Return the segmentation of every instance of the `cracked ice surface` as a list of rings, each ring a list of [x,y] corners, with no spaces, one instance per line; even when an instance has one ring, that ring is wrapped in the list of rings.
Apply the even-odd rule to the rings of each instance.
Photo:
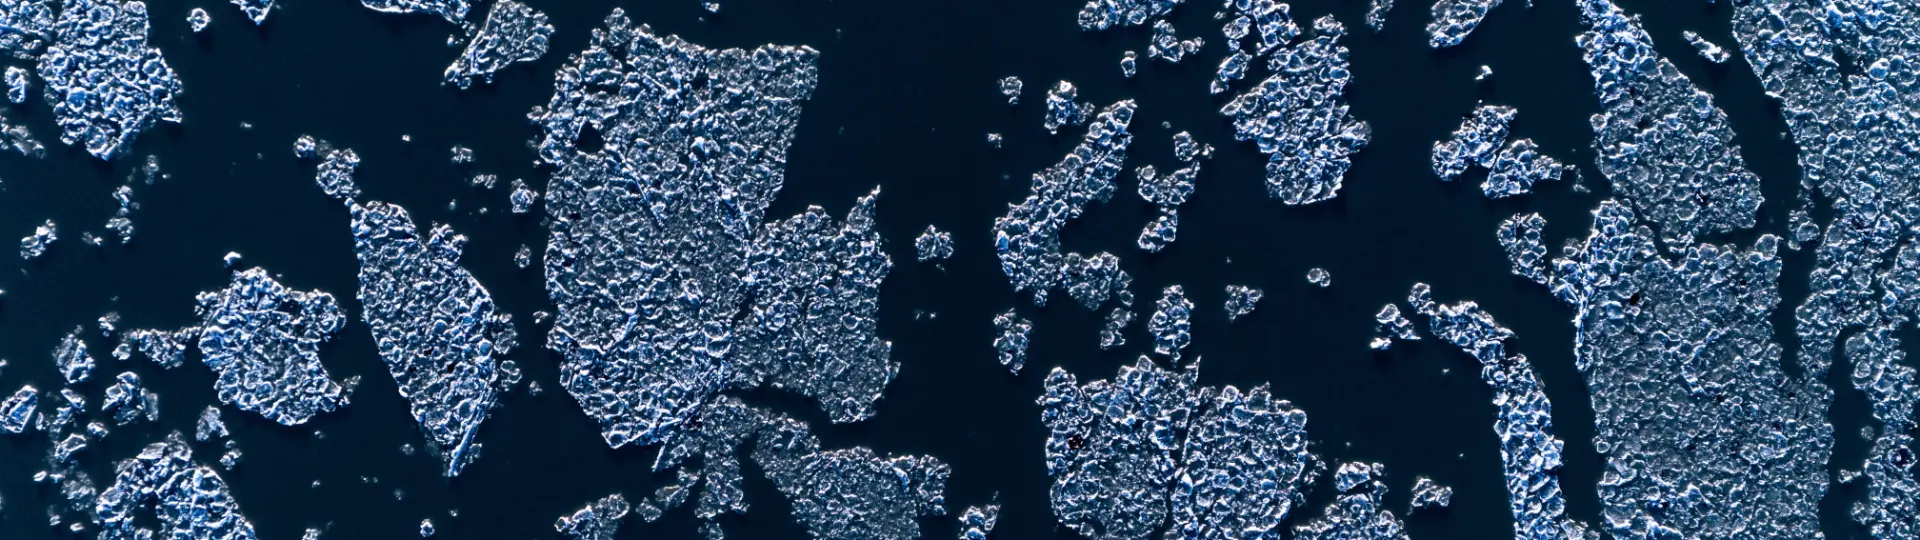
[[[470,8],[468,0],[360,0],[363,6],[377,11],[389,13],[425,13],[438,15],[451,22],[458,24],[462,23]]]
[[[99,494],[94,516],[101,529],[100,538],[107,540],[151,538],[187,538],[210,540],[252,540],[256,537],[253,527],[241,513],[238,504],[225,483],[213,469],[193,463],[190,449],[180,434],[175,432],[164,441],[150,445],[135,457],[118,462],[114,484]],[[146,529],[136,524],[137,514],[151,512],[159,524],[159,530]]]
[[[1610,533],[1621,537],[1671,533],[1691,537],[1813,537],[1819,534],[1818,504],[1827,490],[1827,462],[1834,435],[1826,417],[1830,393],[1821,382],[1825,375],[1811,372],[1805,378],[1789,376],[1783,369],[1780,346],[1774,342],[1771,316],[1780,299],[1778,287],[1781,269],[1777,237],[1763,234],[1750,251],[1702,243],[1679,250],[1675,261],[1659,255],[1651,229],[1637,223],[1633,210],[1609,200],[1596,209],[1591,235],[1554,262],[1553,293],[1576,310],[1575,363],[1584,378],[1596,417],[1595,448],[1607,463],[1598,489]]]
[[[513,348],[515,337],[509,316],[497,311],[490,294],[458,261],[468,239],[442,224],[422,236],[404,208],[386,203],[349,201],[359,272],[358,297],[381,356],[429,443],[441,456],[445,476],[455,476],[479,454],[478,430],[507,384],[494,357]]]
[[[61,141],[66,144],[83,144],[91,155],[106,160],[125,151],[139,134],[160,121],[181,121],[175,99],[182,85],[157,48],[148,44],[148,15],[145,3],[114,0],[66,0],[54,28],[54,42],[39,59],[36,70],[46,85],[42,93],[62,128]]]
[[[1501,0],[1437,0],[1431,8],[1431,19],[1427,27],[1430,47],[1437,49],[1458,45],[1475,30],[1489,11],[1501,4]]]
[[[816,50],[768,44],[755,50],[705,48],[634,25],[616,8],[588,46],[558,71],[552,101],[530,117],[545,130],[539,156],[559,168],[547,185],[546,212],[552,219],[545,260],[547,291],[558,309],[547,346],[562,357],[561,383],[599,425],[608,445],[652,444],[685,427],[705,400],[736,378],[727,356],[736,320],[744,307],[748,253],[761,231],[764,212],[782,185],[786,155],[799,119],[800,107],[817,83]],[[606,143],[593,153],[574,146],[584,129],[593,129]],[[617,92],[609,89],[630,78],[658,81]]]
[[[1673,64],[1654,51],[1651,37],[1636,22],[1607,0],[1580,0],[1583,21],[1591,28],[1576,38],[1592,74],[1602,111],[1593,117],[1597,166],[1615,186],[1617,193],[1653,224],[1663,242],[1676,246],[1692,244],[1697,235],[1751,228],[1762,200],[1759,178],[1748,170],[1733,141],[1734,136],[1725,114],[1714,105],[1712,96],[1694,86]]]
[[[1466,301],[1456,304],[1439,306],[1429,321],[1430,330],[1439,339],[1455,346],[1481,363],[1481,379],[1495,391],[1494,402],[1500,411],[1493,428],[1501,439],[1501,452],[1510,508],[1515,521],[1515,538],[1546,540],[1582,536],[1571,532],[1583,530],[1579,524],[1565,517],[1565,503],[1558,479],[1564,442],[1555,435],[1551,415],[1551,405],[1541,384],[1524,355],[1508,354],[1505,343],[1514,333],[1500,325],[1474,302]]]
[[[1546,257],[1547,249],[1542,238],[1546,220],[1537,213],[1517,214],[1503,221],[1497,231],[1497,238],[1503,249],[1511,266],[1513,274],[1523,277],[1542,285],[1550,285]]]
[[[632,508],[623,496],[617,493],[605,497],[557,520],[554,525],[556,532],[572,540],[614,540],[621,524]]]
[[[1089,0],[1078,13],[1078,24],[1083,31],[1096,31],[1117,27],[1145,25],[1148,21],[1163,17],[1184,0]]]
[[[53,0],[0,0],[0,51],[6,51],[17,59],[31,59],[38,55],[53,36],[58,4]]]
[[[1518,111],[1511,107],[1482,104],[1476,107],[1453,133],[1448,140],[1434,143],[1432,150],[1432,164],[1435,174],[1445,181],[1451,181],[1468,170],[1469,166],[1492,167],[1497,154],[1509,135],[1509,124]]]
[[[233,272],[231,284],[224,290],[199,294],[197,311],[203,316],[198,344],[205,364],[217,374],[216,389],[221,402],[289,426],[303,424],[317,414],[334,411],[349,404],[348,387],[334,381],[320,361],[317,349],[344,326],[346,318],[332,295],[319,291],[291,290],[273,279],[261,268]]]
[[[1049,290],[1066,281],[1070,255],[1062,253],[1058,233],[1067,223],[1081,214],[1091,201],[1108,201],[1114,190],[1113,181],[1122,168],[1132,136],[1127,130],[1135,109],[1132,100],[1123,100],[1107,107],[1097,117],[1080,144],[1057,164],[1033,175],[1030,195],[1019,204],[1011,205],[1008,214],[995,220],[996,248],[1002,269],[1017,292],[1030,290],[1036,304],[1044,305]]]
[[[546,14],[514,0],[501,0],[493,5],[484,24],[467,45],[465,50],[444,72],[445,81],[465,90],[477,77],[490,84],[495,73],[511,64],[535,61],[547,52],[550,38],[554,30]]]
[[[1224,106],[1220,113],[1233,119],[1237,140],[1255,142],[1260,152],[1268,156],[1266,179],[1269,196],[1293,205],[1309,204],[1334,198],[1341,187],[1342,180],[1351,165],[1351,155],[1365,147],[1370,138],[1368,123],[1353,120],[1341,99],[1351,75],[1348,70],[1347,49],[1338,42],[1346,33],[1344,27],[1329,15],[1314,21],[1315,39],[1274,49],[1268,63],[1274,74]],[[1264,41],[1269,34],[1264,23],[1260,30]],[[1285,19],[1286,10],[1280,9],[1278,18]]]
[[[1295,527],[1293,539],[1302,540],[1406,540],[1408,536],[1403,522],[1383,505],[1383,501],[1387,488],[1379,478],[1384,476],[1384,467],[1378,463],[1350,462],[1341,465],[1335,475],[1336,488],[1341,494],[1327,506],[1321,516]]]

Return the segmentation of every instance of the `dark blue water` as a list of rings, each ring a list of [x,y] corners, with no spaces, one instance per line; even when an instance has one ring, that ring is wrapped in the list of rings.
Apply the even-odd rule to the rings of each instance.
[[[539,346],[546,330],[530,314],[549,309],[538,268],[516,269],[511,256],[523,244],[540,253],[547,234],[538,217],[508,214],[505,189],[472,189],[464,179],[478,171],[543,187],[550,171],[533,166],[527,110],[549,98],[554,70],[616,4],[638,21],[711,48],[803,43],[821,51],[819,87],[805,109],[773,219],[819,204],[837,216],[875,185],[883,187],[878,216],[896,266],[883,287],[881,332],[903,368],[871,421],[833,426],[801,399],[765,390],[744,397],[811,422],[828,447],[866,445],[884,453],[934,454],[954,467],[946,499],[954,511],[1001,494],[1000,538],[1072,538],[1050,514],[1037,398],[1046,371],[1059,365],[1087,380],[1108,378],[1151,342],[1136,323],[1123,350],[1097,349],[1100,315],[1064,301],[1039,310],[1013,295],[992,254],[990,224],[1028,191],[1026,179],[1079,142],[1076,130],[1049,137],[1039,126],[1045,87],[1066,78],[1092,103],[1139,100],[1129,165],[1173,166],[1170,135],[1184,130],[1219,148],[1182,211],[1179,240],[1161,254],[1143,254],[1132,242],[1153,213],[1124,174],[1113,202],[1094,205],[1062,234],[1069,251],[1118,253],[1148,306],[1164,285],[1183,284],[1198,307],[1193,329],[1203,384],[1266,385],[1307,412],[1315,452],[1330,463],[1363,459],[1387,464],[1390,507],[1404,510],[1414,476],[1423,474],[1457,490],[1452,508],[1407,518],[1414,538],[1495,538],[1512,536],[1491,398],[1472,358],[1432,340],[1371,352],[1372,313],[1425,281],[1441,302],[1475,299],[1512,330],[1546,386],[1567,454],[1562,479],[1571,516],[1592,523],[1600,513],[1592,487],[1602,465],[1591,444],[1593,417],[1571,355],[1571,312],[1536,285],[1511,275],[1493,232],[1512,213],[1538,210],[1549,220],[1548,247],[1584,234],[1608,186],[1593,167],[1587,118],[1597,107],[1574,37],[1579,23],[1570,1],[1508,2],[1460,47],[1437,52],[1425,47],[1426,4],[1402,0],[1378,36],[1364,27],[1365,1],[1295,1],[1297,22],[1331,13],[1348,26],[1354,81],[1348,94],[1354,115],[1374,128],[1336,200],[1293,208],[1264,197],[1263,156],[1235,140],[1206,86],[1223,51],[1212,0],[1194,0],[1171,17],[1181,37],[1206,36],[1210,47],[1180,66],[1145,60],[1146,28],[1083,34],[1075,25],[1076,1],[724,0],[721,15],[705,15],[696,0],[594,1],[527,0],[557,27],[550,54],[465,93],[439,83],[456,50],[444,44],[454,27],[433,16],[387,16],[346,1],[285,1],[259,29],[224,2],[152,1],[153,38],[184,83],[184,123],[151,130],[128,157],[107,164],[57,144],[43,161],[0,154],[0,235],[24,235],[45,218],[60,223],[62,238],[46,257],[0,275],[1,389],[59,386],[48,353],[66,331],[117,310],[126,328],[173,328],[193,323],[193,294],[226,286],[222,255],[235,250],[291,287],[331,291],[356,318],[321,354],[335,376],[363,375],[351,406],[295,429],[228,411],[245,462],[223,474],[263,538],[298,538],[305,527],[327,528],[326,538],[402,538],[431,517],[444,538],[549,538],[553,519],[613,491],[642,498],[669,477],[649,471],[655,448],[611,450],[556,382],[557,359]],[[423,442],[358,316],[348,215],[313,184],[311,166],[294,160],[290,145],[302,133],[357,150],[365,197],[404,205],[419,223],[444,222],[472,238],[463,261],[517,322],[527,344],[513,356],[547,393],[510,395],[482,431],[485,453],[456,480],[440,478],[434,457],[398,451]],[[1756,230],[1711,240],[1748,242],[1761,231],[1780,234],[1799,179],[1778,113],[1744,64],[1709,65],[1679,38],[1688,28],[1731,48],[1724,4],[1628,0],[1664,53],[1726,110],[1768,199]],[[1590,194],[1558,181],[1518,199],[1487,201],[1477,188],[1482,172],[1445,184],[1432,176],[1427,154],[1479,100],[1518,107],[1513,132],[1583,170]],[[113,464],[173,430],[187,430],[213,396],[212,377],[195,356],[174,372],[106,358],[112,343],[89,331],[101,368],[84,388],[96,398],[115,372],[133,370],[162,395],[163,421],[121,428],[81,457],[104,487]],[[51,491],[28,481],[45,453],[43,436],[0,437],[0,539],[64,536],[44,524]],[[111,191],[150,153],[172,178],[137,190],[133,244],[96,248],[74,241],[113,214]],[[805,538],[784,501],[749,467],[750,515],[721,521],[732,538]],[[1013,306],[1036,323],[1027,371],[1012,377],[993,360],[991,316]],[[912,238],[930,222],[954,234],[958,254],[941,266],[912,263]],[[696,521],[684,507],[655,525],[629,520],[625,538],[693,538]],[[1229,325],[1220,306],[1227,283],[1260,286],[1268,295],[1254,315]],[[1788,253],[1784,306],[1803,298],[1810,253]],[[1839,433],[1852,433],[1867,414],[1858,395],[1842,392],[1834,413]],[[49,143],[57,132],[40,97],[12,109]],[[1855,537],[1845,526],[1845,489],[1827,501],[1829,535]],[[1025,79],[1021,106],[1006,107],[993,83],[1007,74]],[[203,3],[216,20],[205,34],[189,33],[185,12]],[[1143,53],[1138,78],[1124,79],[1117,63],[1126,49]],[[1311,266],[1331,270],[1332,288],[1311,287],[1302,277]],[[951,518],[926,519],[927,538],[953,537]],[[474,148],[473,165],[449,165],[449,146]],[[1864,446],[1843,436],[1837,455],[1859,455]],[[1319,514],[1324,489],[1292,521]],[[219,450],[201,444],[195,457],[211,464]],[[985,144],[986,132],[1005,134],[1003,150]],[[1495,72],[1486,82],[1473,81],[1483,63]],[[1784,309],[1775,333],[1791,335]]]

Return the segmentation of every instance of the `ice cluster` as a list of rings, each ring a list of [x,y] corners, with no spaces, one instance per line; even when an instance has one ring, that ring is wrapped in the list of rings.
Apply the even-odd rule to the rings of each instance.
[[[1113,180],[1121,170],[1132,135],[1127,131],[1135,109],[1133,101],[1125,100],[1109,106],[1099,114],[1079,145],[1058,163],[1032,176],[1032,191],[1024,201],[1010,206],[1008,214],[996,219],[994,227],[996,250],[1003,270],[1016,291],[1032,292],[1035,304],[1045,305],[1049,290],[1064,284],[1070,287],[1079,282],[1069,275],[1076,267],[1070,262],[1094,260],[1077,255],[1063,253],[1058,234],[1068,222],[1078,217],[1090,202],[1109,200],[1115,188]],[[1097,290],[1100,301],[1106,298],[1106,290]]]
[[[1079,384],[1075,376],[1056,367],[1046,379],[1046,394],[1038,400],[1049,435],[1046,454],[1053,510],[1059,522],[1086,537],[1102,539],[1146,539],[1166,527],[1166,537],[1213,539],[1277,536],[1280,523],[1300,504],[1314,461],[1307,449],[1306,415],[1284,400],[1273,399],[1265,385],[1244,393],[1233,387],[1197,387],[1198,363],[1171,372],[1143,356],[1134,365],[1122,367],[1114,379]]]
[[[1418,341],[1422,339],[1416,331],[1411,321],[1404,316],[1397,305],[1390,303],[1385,305],[1374,315],[1375,325],[1375,336],[1368,347],[1379,352],[1389,349],[1393,340],[1397,339],[1405,341]]]
[[[174,331],[146,329],[131,330],[122,334],[122,343],[137,351],[143,356],[165,369],[172,369],[180,366],[184,362],[186,350],[200,336],[200,330],[197,326]]]
[[[769,411],[753,408],[724,393],[704,403],[688,427],[668,436],[653,466],[657,472],[679,467],[690,481],[671,498],[684,501],[692,490],[699,489],[694,515],[709,522],[722,514],[746,512],[740,455],[752,460],[791,505],[793,516],[817,539],[855,538],[885,540],[919,538],[918,517],[944,514],[944,490],[951,469],[942,462],[927,456],[882,457],[866,447],[825,450],[806,424]]]
[[[1510,142],[1495,156],[1488,177],[1481,184],[1483,194],[1490,199],[1504,198],[1529,193],[1535,183],[1560,179],[1566,167],[1557,160],[1540,152],[1538,145],[1529,139],[1518,139]]]
[[[1185,0],[1089,0],[1078,13],[1078,24],[1083,31],[1093,31],[1104,30],[1115,27],[1136,26],[1144,25],[1150,20],[1160,19]]]
[[[361,0],[362,6],[378,11],[388,13],[424,13],[437,15],[456,24],[462,24],[470,8],[468,0]]]
[[[1383,31],[1387,13],[1393,8],[1393,0],[1370,0],[1368,10],[1366,16],[1367,25],[1376,33]]]
[[[1552,423],[1551,405],[1541,383],[1524,355],[1508,354],[1505,341],[1514,335],[1471,300],[1454,304],[1437,306],[1429,321],[1430,330],[1439,340],[1452,345],[1479,361],[1481,379],[1495,392],[1494,403],[1499,409],[1493,429],[1499,437],[1510,508],[1515,521],[1515,538],[1543,540],[1582,537],[1583,526],[1565,517],[1565,503],[1558,476],[1565,443],[1556,436]]]
[[[547,292],[559,309],[547,345],[562,357],[561,383],[599,425],[609,446],[656,443],[695,425],[702,405],[723,389],[771,386],[813,398],[835,423],[869,418],[882,391],[898,370],[889,343],[875,336],[879,284],[892,267],[873,220],[878,190],[856,202],[839,225],[817,206],[787,220],[762,224],[767,207],[782,186],[784,165],[803,103],[817,83],[816,52],[810,48],[769,45],[753,50],[712,50],[635,25],[616,9],[584,53],[575,55],[557,73],[553,98],[530,117],[544,128],[540,157],[558,167],[545,195],[550,234],[545,259]],[[593,149],[577,144],[590,129],[604,143]],[[645,79],[658,83],[619,88],[616,81]]]
[[[30,260],[42,257],[53,242],[57,240],[57,228],[54,222],[49,219],[44,224],[37,226],[33,234],[22,238],[21,244],[21,255],[23,259]]]
[[[1341,465],[1334,476],[1335,489],[1340,493],[1325,509],[1323,515],[1295,527],[1293,537],[1297,540],[1406,540],[1408,536],[1403,522],[1384,506],[1383,502],[1387,489],[1383,481],[1384,466],[1376,463],[1350,462]]]
[[[916,238],[914,243],[917,260],[923,262],[931,260],[944,260],[951,257],[954,249],[950,233],[939,230],[930,224],[924,232]]]
[[[176,431],[164,441],[148,446],[135,457],[118,462],[114,484],[99,494],[94,516],[101,529],[100,538],[104,540],[127,540],[149,538],[191,538],[199,540],[251,540],[256,538],[253,526],[241,513],[237,502],[225,483],[213,469],[193,463],[190,447]],[[158,530],[143,528],[143,523],[158,523]],[[153,516],[151,521],[140,516],[148,512]]]
[[[1220,113],[1232,119],[1238,140],[1255,142],[1260,152],[1268,156],[1266,179],[1269,195],[1291,205],[1309,204],[1334,198],[1351,163],[1351,156],[1369,143],[1369,124],[1352,119],[1341,97],[1352,75],[1348,70],[1347,49],[1338,42],[1346,33],[1344,26],[1329,15],[1313,21],[1315,38],[1288,46],[1276,46],[1282,42],[1293,40],[1300,32],[1290,19],[1283,3],[1279,9],[1268,8],[1259,23],[1263,54],[1267,54],[1271,76],[1223,106]]]
[[[116,426],[124,426],[142,419],[152,422],[158,422],[160,412],[158,395],[143,386],[139,377],[131,372],[124,372],[116,376],[115,383],[107,389],[102,404],[102,411],[108,413]]]
[[[1709,61],[1717,64],[1724,63],[1731,58],[1731,53],[1705,39],[1695,32],[1689,30],[1683,32],[1683,38],[1698,51],[1701,56]]]
[[[1425,476],[1416,478],[1412,491],[1412,497],[1409,508],[1409,514],[1419,509],[1442,509],[1450,506],[1453,495],[1453,489],[1437,483]]]
[[[996,493],[995,501],[983,506],[969,506],[958,518],[960,531],[958,535],[958,540],[986,540],[989,536],[997,523],[1001,507]]]
[[[1331,276],[1330,272],[1320,267],[1309,268],[1309,270],[1306,275],[1306,280],[1310,283],[1319,287],[1325,288],[1331,286]]]
[[[148,44],[148,12],[144,3],[115,0],[65,0],[53,29],[54,41],[38,59],[36,71],[45,84],[43,94],[62,129],[61,141],[66,144],[83,144],[89,153],[103,160],[124,152],[138,135],[159,121],[180,122],[180,112],[174,100],[182,85],[157,48]]]
[[[1154,22],[1152,29],[1152,35],[1147,57],[1160,59],[1169,63],[1177,64],[1187,56],[1196,54],[1204,45],[1204,38],[1196,37],[1185,40],[1179,40],[1172,25],[1167,19],[1161,19]]]
[[[274,0],[231,0],[233,4],[237,6],[257,25],[262,24],[269,14],[273,6]]]
[[[39,398],[38,390],[31,385],[25,385],[0,403],[0,431],[12,434],[18,434],[26,432],[35,427]]]
[[[29,74],[25,69],[15,66],[8,66],[5,71],[4,77],[8,101],[17,104],[23,103],[27,100],[30,90]]]
[[[1458,45],[1475,30],[1490,10],[1502,4],[1501,0],[1436,0],[1431,9],[1431,18],[1427,27],[1430,47],[1437,49]]]
[[[1435,142],[1432,149],[1432,166],[1435,174],[1443,181],[1451,181],[1467,171],[1472,166],[1491,168],[1501,147],[1510,134],[1509,125],[1517,112],[1513,107],[1481,104],[1476,107],[1446,141]]]
[[[474,37],[469,41],[465,50],[444,72],[445,81],[463,90],[469,88],[475,77],[491,83],[494,74],[510,64],[535,61],[547,52],[550,38],[554,30],[545,13],[533,9],[522,3],[511,0],[502,0],[493,4],[485,22]]]
[[[631,506],[622,495],[617,493],[607,496],[557,520],[554,525],[555,531],[571,540],[614,540],[621,524],[630,512]]]
[[[1229,322],[1235,321],[1239,318],[1253,312],[1258,302],[1263,299],[1264,294],[1261,289],[1240,285],[1229,284],[1225,288],[1226,298],[1224,306]]]
[[[1549,270],[1546,258],[1547,250],[1542,235],[1547,222],[1538,212],[1514,215],[1503,221],[1497,231],[1497,239],[1505,252],[1513,273],[1542,285],[1549,285]]]
[[[1135,51],[1129,50],[1123,53],[1120,63],[1121,70],[1124,77],[1131,78],[1137,74],[1138,59],[1138,55]]]
[[[1042,125],[1051,134],[1057,134],[1060,127],[1083,124],[1090,118],[1093,110],[1091,104],[1076,101],[1078,94],[1076,87],[1070,82],[1063,80],[1048,90],[1046,101],[1046,113]]]
[[[1583,20],[1590,28],[1575,39],[1583,49],[1602,111],[1592,118],[1597,166],[1615,186],[1615,193],[1627,201],[1655,227],[1663,242],[1679,246],[1691,244],[1698,235],[1751,228],[1761,202],[1760,179],[1746,168],[1725,113],[1715,106],[1711,95],[1699,89],[1669,61],[1655,52],[1651,38],[1640,25],[1608,0],[1579,0]]]
[[[205,364],[217,374],[216,391],[221,402],[289,426],[303,424],[314,416],[347,406],[353,380],[337,384],[320,362],[318,349],[345,325],[346,317],[332,295],[319,291],[301,291],[288,288],[271,278],[262,268],[233,272],[230,285],[223,290],[199,294],[197,310],[202,319],[198,346]]]
[[[1783,364],[1781,346],[1773,342],[1772,314],[1779,301],[1779,238],[1763,234],[1750,251],[1701,243],[1679,250],[1672,261],[1658,251],[1652,228],[1639,222],[1631,208],[1609,199],[1595,211],[1591,234],[1554,260],[1551,291],[1575,310],[1575,365],[1583,376],[1596,418],[1595,449],[1607,462],[1598,490],[1609,532],[1616,536],[1678,535],[1692,537],[1813,537],[1819,534],[1818,504],[1827,491],[1827,462],[1834,435],[1828,423],[1824,368],[1790,377]]]
[[[29,60],[38,55],[53,38],[59,5],[55,0],[0,0],[0,34],[0,51],[4,51],[18,59]]]
[[[95,361],[89,353],[87,344],[79,337],[86,332],[83,327],[76,327],[66,335],[52,352],[55,364],[66,384],[72,385],[87,381],[91,376],[95,366]]]
[[[1015,76],[1008,76],[998,81],[997,86],[999,91],[1007,100],[1009,105],[1017,105],[1019,96],[1021,95],[1024,85],[1021,79]]]
[[[218,406],[208,405],[202,412],[196,421],[195,436],[195,441],[206,442],[229,437],[230,433],[221,416],[221,411]]]
[[[527,186],[523,180],[515,178],[510,185],[511,189],[509,195],[510,211],[515,214],[526,214],[533,211],[533,206],[540,195]]]
[[[1155,304],[1156,309],[1148,321],[1148,332],[1154,336],[1154,352],[1177,362],[1180,358],[1181,353],[1191,342],[1191,316],[1194,305],[1185,296],[1182,286],[1172,285],[1165,288],[1162,296]]]
[[[1032,322],[1018,316],[1014,310],[1011,309],[995,316],[993,323],[998,334],[993,343],[999,363],[1017,376],[1023,367],[1026,359],[1030,333],[1033,327]]]

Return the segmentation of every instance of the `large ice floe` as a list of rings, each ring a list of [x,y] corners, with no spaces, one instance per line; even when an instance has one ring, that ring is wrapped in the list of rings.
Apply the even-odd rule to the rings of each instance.
[[[1303,502],[1314,461],[1307,448],[1306,415],[1286,401],[1273,398],[1265,385],[1245,392],[1233,387],[1198,387],[1198,361],[1174,370],[1163,369],[1144,356],[1133,365],[1123,367],[1113,379],[1080,384],[1074,375],[1056,367],[1046,379],[1046,393],[1038,400],[1049,435],[1045,455],[1052,486],[1050,496],[1055,517],[1065,526],[1092,539],[1145,539],[1164,529],[1169,538],[1218,539],[1278,536],[1281,522]]]
[[[350,212],[355,254],[359,264],[357,297],[362,305],[362,319],[369,325],[383,360],[430,446],[441,458],[446,476],[455,476],[480,453],[479,428],[514,379],[496,358],[516,347],[517,337],[509,315],[497,309],[489,292],[458,262],[468,238],[441,224],[422,235],[405,209],[389,203],[357,200],[351,166],[328,167],[339,156],[351,156],[351,151],[318,143],[315,155],[324,150],[328,160],[320,166],[315,182],[330,196],[343,200]],[[317,389],[333,389],[332,383],[315,385]]]
[[[182,85],[157,48],[148,44],[148,13],[144,2],[113,0],[66,0],[52,29],[53,43],[39,56],[36,71],[45,84],[43,94],[62,130],[62,143],[83,145],[89,153],[103,160],[124,153],[136,137],[159,121],[179,122],[181,117],[174,97],[181,92]]]
[[[217,375],[216,389],[219,401],[287,425],[299,425],[317,415],[347,406],[354,381],[334,382],[319,359],[318,348],[345,325],[346,318],[333,297],[325,292],[293,290],[274,280],[261,268],[233,272],[231,284],[224,290],[201,293],[197,310],[202,318],[198,346],[208,367]]]
[[[244,516],[226,484],[213,469],[196,464],[186,440],[177,431],[163,441],[148,446],[136,456],[120,462],[116,467],[114,484],[98,494],[94,517],[101,529],[99,537],[104,540],[128,540],[152,538],[185,538],[215,540],[251,540],[256,538],[253,526]]]
[[[1352,119],[1342,95],[1351,79],[1345,47],[1339,41],[1347,34],[1344,26],[1329,15],[1313,21],[1314,38],[1290,45],[1280,45],[1298,36],[1300,31],[1291,21],[1284,3],[1259,2],[1247,4],[1267,6],[1258,12],[1262,55],[1266,55],[1271,76],[1223,106],[1220,113],[1232,119],[1238,140],[1254,142],[1261,153],[1267,155],[1266,182],[1269,195],[1291,205],[1308,204],[1335,198],[1351,165],[1351,156],[1366,146],[1370,138],[1368,123]],[[1238,50],[1238,39],[1229,43]]]
[[[445,80],[464,90],[476,79],[491,83],[494,74],[512,64],[537,60],[547,52],[550,38],[554,30],[545,13],[533,9],[522,3],[511,0],[501,0],[493,5],[485,22],[460,56],[444,72]]]

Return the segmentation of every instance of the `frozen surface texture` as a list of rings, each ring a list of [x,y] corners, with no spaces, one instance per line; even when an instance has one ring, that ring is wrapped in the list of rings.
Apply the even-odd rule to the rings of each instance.
[[[1513,274],[1543,285],[1550,285],[1548,263],[1546,259],[1547,251],[1542,235],[1546,224],[1546,220],[1537,213],[1517,214],[1503,221],[1497,231],[1497,238],[1505,253],[1510,264]]]
[[[470,8],[468,0],[361,0],[361,5],[374,10],[389,13],[423,13],[437,15],[451,22],[458,24],[463,23]]]
[[[1468,170],[1472,166],[1491,168],[1498,152],[1510,133],[1509,124],[1518,112],[1512,107],[1482,104],[1476,107],[1446,141],[1437,142],[1433,145],[1432,158],[1434,173],[1444,181],[1451,181]]]
[[[1488,12],[1501,4],[1502,0],[1436,0],[1431,9],[1431,19],[1427,27],[1430,46],[1435,49],[1458,45],[1476,29]]]
[[[1273,75],[1226,104],[1220,112],[1232,120],[1238,140],[1254,142],[1261,153],[1267,155],[1266,180],[1269,196],[1297,206],[1327,200],[1336,196],[1351,164],[1351,156],[1367,145],[1370,135],[1368,123],[1352,119],[1342,97],[1352,74],[1348,70],[1347,49],[1338,42],[1347,34],[1343,25],[1327,15],[1313,22],[1315,38],[1302,42],[1273,48],[1268,60]],[[1292,40],[1299,32],[1288,19],[1283,23],[1260,23],[1263,52],[1270,35],[1276,43]],[[1272,17],[1287,19],[1287,9],[1274,10]],[[1284,30],[1267,30],[1282,26]]]
[[[1168,14],[1185,0],[1089,0],[1078,13],[1078,24],[1083,31],[1097,31],[1117,27],[1146,25],[1148,21],[1158,19]]]
[[[1322,515],[1295,527],[1293,538],[1300,540],[1406,540],[1408,536],[1403,522],[1384,506],[1383,502],[1387,489],[1383,481],[1384,469],[1380,464],[1361,462],[1349,462],[1341,465],[1334,477],[1335,487],[1340,494],[1325,508]]]
[[[31,59],[40,54],[53,39],[59,4],[53,0],[0,0],[0,49],[17,59]]]
[[[163,442],[149,445],[136,456],[118,463],[114,485],[99,493],[94,514],[103,540],[126,540],[150,538],[186,538],[210,540],[252,540],[256,537],[253,525],[241,514],[238,504],[225,483],[214,470],[194,463],[188,443],[176,431]],[[145,528],[148,523],[157,524],[157,529]],[[142,519],[142,515],[152,515],[152,520]]]
[[[331,295],[323,292],[291,290],[270,277],[262,268],[234,272],[226,290],[201,293],[197,307],[202,319],[198,345],[206,365],[217,375],[216,390],[221,402],[289,426],[303,424],[314,416],[347,406],[350,383],[343,385],[333,380],[319,360],[318,348],[343,327],[347,318]]]
[[[993,343],[1000,364],[1016,375],[1021,371],[1026,361],[1029,336],[1033,328],[1032,322],[1018,316],[1014,310],[1011,309],[994,317],[993,323],[998,334]]]
[[[463,89],[468,88],[476,78],[490,83],[495,73],[514,63],[531,62],[546,54],[554,29],[545,14],[514,0],[501,0],[493,5],[485,22],[474,37],[469,41],[465,50],[444,72],[445,81]]]
[[[45,84],[44,95],[62,129],[61,140],[68,145],[81,144],[94,156],[105,160],[125,152],[136,137],[159,121],[177,122],[182,119],[174,97],[181,92],[182,85],[157,48],[148,44],[148,13],[144,2],[112,0],[65,0],[54,28],[54,42],[38,59],[36,70]]]
[[[1078,217],[1092,201],[1107,201],[1114,191],[1114,179],[1121,171],[1132,136],[1127,130],[1135,109],[1133,101],[1122,101],[1109,106],[1099,113],[1079,145],[1058,163],[1032,176],[1030,195],[1021,202],[1010,206],[1008,214],[997,219],[994,226],[996,251],[1003,271],[1017,292],[1032,292],[1035,303],[1044,305],[1049,290],[1068,283],[1069,262],[1079,255],[1063,253],[1058,234],[1068,222]]]

